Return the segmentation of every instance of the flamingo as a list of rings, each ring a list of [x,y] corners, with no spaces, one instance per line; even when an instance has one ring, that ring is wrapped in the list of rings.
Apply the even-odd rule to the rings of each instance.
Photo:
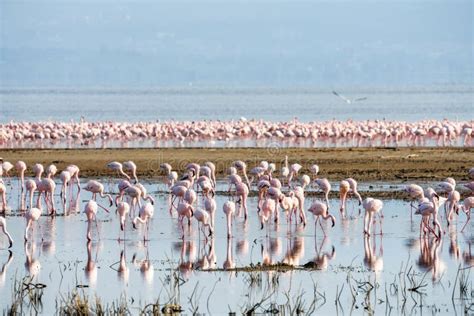
[[[284,179],[287,179],[287,183],[289,187],[290,185],[288,179],[290,172],[289,168],[288,167],[288,156],[285,156],[285,161],[284,165],[281,169],[282,182],[284,185]]]
[[[144,235],[144,241],[148,241],[149,239],[149,229],[150,221],[152,218],[154,213],[154,209],[153,205],[149,202],[147,202],[141,207],[139,211],[139,215],[133,219],[132,224],[133,222],[133,228],[136,229],[136,226],[139,221],[142,224],[146,224],[146,231]]]
[[[320,169],[318,165],[316,164],[314,164],[310,166],[310,171],[313,177],[313,180],[316,180]]]
[[[120,202],[117,205],[116,213],[118,213],[120,222],[120,230],[123,231],[124,236],[123,236],[125,241],[125,223],[126,217],[130,210],[130,205],[126,202],[122,202],[124,201]],[[119,234],[118,240],[120,241],[120,236]]]
[[[130,176],[123,171],[123,166],[120,162],[114,161],[107,163],[107,168],[108,168],[114,171],[118,172],[118,174],[123,176],[129,181],[131,180]]]
[[[171,187],[171,193],[172,197],[170,205],[170,213],[174,206],[174,202],[178,197],[178,203],[182,201],[186,192],[188,189],[188,188],[182,185],[173,185],[175,186]]]
[[[342,218],[345,218],[345,214],[346,202],[347,195],[350,189],[350,185],[348,181],[344,180],[343,179],[340,183],[340,191],[339,189],[340,195],[340,211]]]
[[[246,170],[247,170],[247,166],[246,163],[240,160],[236,160],[238,161],[234,161],[232,165],[238,170],[242,172],[247,185],[250,189],[250,182],[248,178]]]
[[[314,215],[315,219],[315,232],[317,228],[317,224],[319,221],[320,226],[323,231],[324,236],[326,236],[326,233],[323,226],[322,225],[322,219],[326,220],[331,219],[332,223],[332,227],[334,227],[335,223],[335,218],[334,216],[329,214],[327,205],[324,203],[320,201],[316,201],[312,203],[312,204],[308,210],[308,211]]]
[[[25,185],[26,193],[29,193],[30,208],[34,207],[33,206],[33,199],[34,191],[38,190],[37,189],[37,186],[35,181],[31,179],[29,179],[25,181]]]
[[[442,229],[438,219],[439,201],[439,196],[435,193],[431,202],[424,202],[419,205],[415,213],[417,215],[422,215],[422,219],[420,223],[420,236],[422,231],[426,232],[427,231],[433,232],[438,239],[441,237]],[[435,228],[438,227],[439,232],[438,236],[429,225],[428,221],[431,215],[433,218],[433,223],[435,226]]]
[[[268,198],[263,202],[259,216],[261,225],[261,229],[265,228],[264,227],[264,224],[269,220],[273,212],[275,212],[276,207],[276,203],[274,199],[270,199]]]
[[[305,227],[306,223],[306,216],[304,212],[304,208],[305,200],[304,191],[303,187],[298,186],[293,189],[293,190],[295,198],[298,200],[299,218],[300,216],[301,223],[305,224],[304,225]]]
[[[209,197],[205,196],[207,197],[204,197],[204,209],[209,213],[210,217],[210,222],[214,228],[215,223],[214,225],[215,212],[217,208],[216,202],[214,198]]]
[[[236,185],[236,194],[239,198],[240,199],[236,202],[240,204],[244,211],[244,219],[247,220],[248,214],[247,204],[247,200],[249,192],[249,188],[242,182],[241,182]]]
[[[57,167],[53,164],[49,165],[46,169],[46,174],[47,178],[52,179],[50,178],[54,177],[57,172]]]
[[[24,237],[25,243],[28,239],[28,232],[30,228],[33,224],[33,222],[38,222],[39,218],[40,218],[42,212],[41,209],[37,208],[32,208],[30,204],[30,208],[26,211],[25,216],[25,218],[27,222],[24,234]],[[41,232],[41,227],[38,223],[39,229]],[[43,236],[42,239],[43,241]]]
[[[210,177],[214,187],[216,186],[216,178],[215,174],[216,172],[216,168],[215,164],[209,161],[208,161],[204,163],[204,166],[207,166],[211,171],[211,175]]]
[[[211,222],[210,221],[210,217],[208,213],[204,210],[200,208],[196,208],[193,213],[194,218],[198,221],[198,224],[201,223],[201,229],[204,235],[206,235],[205,230],[206,225],[209,229],[209,237],[212,236],[213,232],[213,227]],[[206,239],[207,241],[207,236]]]
[[[2,212],[5,213],[7,208],[6,188],[6,187],[2,179],[0,177],[0,194],[2,201]]]
[[[297,163],[293,163],[290,167],[290,173],[288,179],[288,185],[290,188],[292,179],[296,176],[301,169],[302,167],[301,165]]]
[[[136,184],[138,184],[139,181],[138,180],[136,172],[137,168],[136,164],[132,161],[126,161],[125,163],[124,161],[122,165],[124,169],[131,172],[133,179],[134,177],[135,183]]]
[[[357,181],[352,178],[348,178],[345,180],[349,183],[350,187],[350,193],[354,194],[357,198],[359,202],[359,205],[363,204],[362,203],[362,198],[357,189]]]
[[[193,206],[186,201],[183,200],[182,202],[178,203],[177,210],[179,222],[181,223],[181,227],[183,231],[182,239],[184,239],[184,229],[183,225],[184,217],[188,217],[188,226],[192,225],[191,224],[190,218],[194,215],[194,210]]]
[[[370,232],[372,223],[372,220],[375,214],[378,214],[380,223],[380,234],[382,234],[383,233],[382,228],[382,218],[380,214],[383,207],[383,203],[381,200],[377,199],[370,198],[366,198],[362,203],[365,210],[364,225],[364,233],[369,236],[370,236]]]
[[[3,159],[0,159],[1,168],[7,177],[10,177],[9,172],[15,166],[8,161],[3,161]]]
[[[130,197],[131,199],[131,216],[135,216],[135,211],[138,206],[139,210],[142,207],[141,200],[142,193],[139,187],[130,185],[124,189],[124,193]]]
[[[62,182],[62,184],[60,196],[63,201],[64,206],[65,205],[67,200],[67,188],[71,179],[71,174],[66,170],[65,170],[60,173],[60,178]]]
[[[71,180],[75,180],[73,181],[76,182],[77,188],[79,193],[81,189],[80,185],[80,181],[79,176],[80,170],[78,166],[76,165],[70,164],[72,165],[68,165],[65,170],[70,173]],[[71,189],[72,191],[72,187],[71,185]]]
[[[7,236],[9,243],[9,247],[7,248],[11,248],[13,245],[13,240],[10,234],[7,229],[6,219],[4,217],[0,217],[0,226],[2,230],[2,232]]]
[[[96,225],[98,235],[99,233],[99,229],[96,214],[97,216],[98,206],[97,202],[93,200],[89,200],[86,204],[84,210],[85,215],[86,213],[87,223],[88,221],[87,232],[87,236],[86,234],[87,241],[91,241],[92,240],[91,231],[92,225],[92,221],[94,221]],[[99,234],[99,238],[100,240],[100,236]]]
[[[20,160],[21,161],[17,161],[15,165],[15,169],[16,169],[19,175],[19,180],[21,184],[21,193],[23,193],[24,189],[24,175],[27,168],[26,164],[25,162]]]
[[[229,239],[232,235],[232,215],[234,214],[235,210],[235,203],[232,201],[226,201],[223,206],[223,211],[226,216],[227,224],[227,236]]]
[[[326,204],[329,210],[329,198],[328,200],[329,193],[331,189],[331,185],[328,180],[327,178],[319,178],[314,181],[314,182],[320,190],[324,193],[325,197]]]
[[[294,212],[296,216],[296,212],[299,206],[299,202],[297,198],[295,197],[295,193],[292,191],[288,193],[288,197],[283,194],[280,195],[279,199],[279,203],[282,208],[286,213],[287,222],[291,222],[293,214]]]
[[[410,203],[410,219],[414,218],[413,217],[413,208],[415,208],[413,205],[413,200],[422,201],[425,196],[425,192],[424,194],[423,188],[418,185],[414,184],[410,184],[405,187],[404,191],[407,192],[412,200]]]
[[[97,195],[98,193],[101,198],[103,198],[107,197],[109,201],[109,206],[113,206],[113,200],[111,195],[109,194],[105,194],[104,192],[104,188],[103,184],[95,180],[89,180],[84,189],[85,190],[92,193],[92,198],[95,202],[96,201]]]
[[[152,196],[147,194],[147,190],[146,189],[142,184],[137,182],[135,185],[135,186],[139,188],[141,193],[141,198],[143,198],[143,200],[150,202],[153,206],[155,202],[155,201],[153,197]]]
[[[467,218],[466,222],[461,230],[462,233],[470,220],[470,213],[472,208],[474,208],[474,197],[469,197],[465,199],[464,198],[463,204],[460,208],[463,210],[467,217]]]

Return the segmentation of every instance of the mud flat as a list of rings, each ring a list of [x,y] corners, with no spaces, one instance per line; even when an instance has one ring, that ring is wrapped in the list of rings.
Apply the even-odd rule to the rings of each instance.
[[[399,181],[418,180],[435,181],[449,176],[461,180],[468,180],[467,170],[474,166],[474,148],[345,148],[323,149],[301,148],[283,148],[275,146],[264,148],[150,148],[146,149],[136,148],[114,149],[0,149],[0,156],[13,163],[18,160],[23,160],[29,165],[36,163],[50,164],[54,162],[60,170],[70,164],[77,164],[81,170],[81,176],[107,176],[112,174],[106,167],[106,163],[115,160],[119,161],[134,160],[138,167],[138,176],[152,178],[160,175],[159,167],[160,163],[167,162],[171,164],[173,168],[182,170],[187,163],[192,161],[202,163],[210,160],[216,164],[218,175],[223,177],[225,172],[234,160],[245,160],[250,168],[254,166],[262,160],[266,160],[276,163],[279,170],[287,154],[290,163],[298,162],[304,166],[304,172],[309,172],[308,167],[316,162],[320,167],[320,176],[335,180],[351,176],[361,181]]]

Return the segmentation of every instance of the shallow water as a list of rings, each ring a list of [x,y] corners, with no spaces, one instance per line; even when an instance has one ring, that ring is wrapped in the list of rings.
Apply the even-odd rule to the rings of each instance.
[[[217,195],[216,234],[206,242],[194,221],[189,229],[185,223],[184,242],[181,238],[182,231],[175,214],[169,216],[169,196],[163,192],[164,185],[155,181],[145,183],[156,200],[155,214],[150,227],[150,241],[143,243],[143,226],[134,231],[129,221],[126,226],[126,241],[118,242],[119,224],[113,208],[109,214],[100,210],[98,214],[100,235],[93,229],[93,242],[87,245],[85,216],[82,212],[84,203],[91,195],[83,189],[73,206],[79,212],[53,218],[43,216],[40,220],[41,229],[36,229],[33,241],[23,244],[24,219],[16,214],[18,188],[13,180],[9,203],[13,210],[11,216],[7,216],[8,227],[15,241],[11,260],[5,265],[0,278],[0,295],[3,308],[11,303],[13,280],[26,275],[34,275],[34,282],[46,284],[40,312],[47,314],[54,313],[58,290],[63,293],[76,289],[76,285],[89,285],[79,290],[92,296],[97,294],[103,303],[109,303],[124,295],[129,305],[135,308],[158,300],[163,305],[173,296],[188,314],[194,305],[202,313],[218,314],[243,311],[247,305],[273,293],[263,306],[268,308],[272,302],[275,306],[287,303],[286,292],[292,298],[302,295],[307,307],[313,298],[313,281],[321,295],[317,303],[318,311],[323,314],[334,314],[336,293],[344,285],[338,306],[339,313],[362,310],[369,305],[377,313],[386,313],[387,304],[379,302],[385,300],[387,291],[393,314],[430,312],[444,314],[462,313],[465,305],[473,304],[473,293],[469,292],[469,300],[450,300],[458,268],[472,265],[474,256],[470,246],[474,241],[471,226],[462,233],[456,233],[466,220],[462,215],[439,242],[419,240],[419,217],[410,220],[408,203],[401,200],[384,200],[384,234],[365,239],[362,233],[363,219],[355,202],[351,201],[348,207],[350,219],[341,221],[338,212],[338,200],[330,200],[330,209],[337,218],[336,226],[324,225],[328,235],[325,239],[320,226],[316,231],[310,214],[307,227],[289,225],[283,219],[279,225],[271,224],[268,229],[260,230],[256,215],[256,197],[250,197],[248,203],[250,218],[246,224],[241,217],[235,219],[233,238],[227,240],[222,205],[228,196]],[[319,270],[304,270],[255,272],[201,271],[226,266],[244,267],[250,264],[285,262],[300,266],[319,258]],[[398,284],[399,271],[412,268],[415,280],[427,285],[419,290],[424,294],[411,293],[404,307],[400,303],[401,289],[396,293],[394,284]],[[7,241],[2,235],[0,242],[0,265],[8,262]],[[177,269],[181,279],[179,287],[174,285],[171,269]],[[349,277],[353,291],[359,291],[354,306],[347,281]],[[366,295],[363,289],[367,281],[378,286]],[[117,271],[123,250],[126,271]],[[59,197],[55,196],[59,214],[63,213]],[[112,185],[107,184],[105,190],[116,191]],[[108,200],[104,199],[99,202],[105,207]],[[460,296],[456,288],[455,297]],[[307,198],[306,207],[311,203]],[[326,302],[321,298],[325,294]]]

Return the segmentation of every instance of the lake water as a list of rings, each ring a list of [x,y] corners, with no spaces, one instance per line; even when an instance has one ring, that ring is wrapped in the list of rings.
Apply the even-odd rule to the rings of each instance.
[[[126,241],[118,242],[119,224],[113,208],[109,214],[98,210],[100,240],[94,226],[92,243],[87,244],[85,215],[81,211],[91,194],[82,190],[79,197],[73,199],[71,215],[53,218],[45,217],[40,218],[41,232],[36,228],[33,240],[23,245],[24,218],[17,216],[7,216],[8,227],[15,241],[9,262],[8,243],[2,234],[0,238],[0,265],[4,266],[0,276],[0,294],[3,310],[11,303],[13,279],[33,274],[33,283],[46,283],[39,312],[51,315],[62,299],[57,294],[77,290],[91,296],[98,295],[104,305],[115,301],[122,295],[132,310],[137,314],[138,307],[157,300],[162,304],[170,301],[178,303],[188,315],[195,306],[200,313],[213,314],[240,313],[263,298],[268,297],[256,311],[263,312],[273,308],[282,309],[289,299],[293,307],[297,297],[301,297],[306,309],[315,296],[312,289],[317,286],[317,313],[334,314],[336,308],[340,313],[367,312],[400,314],[404,313],[463,314],[467,307],[473,309],[472,274],[465,276],[469,280],[467,296],[460,300],[459,281],[455,284],[458,268],[472,266],[474,256],[472,226],[463,233],[458,232],[466,217],[462,214],[439,241],[419,239],[419,217],[414,216],[412,222],[408,202],[394,199],[384,200],[384,234],[365,239],[362,233],[363,219],[354,200],[348,203],[349,220],[340,220],[337,199],[330,199],[330,209],[337,219],[335,228],[325,225],[328,235],[325,239],[319,226],[316,230],[310,214],[308,226],[288,226],[284,220],[278,225],[271,224],[269,229],[260,230],[256,214],[257,197],[250,197],[248,202],[250,217],[246,224],[242,218],[235,218],[234,237],[227,240],[222,205],[229,197],[217,194],[217,204],[215,236],[206,242],[193,219],[190,229],[185,225],[184,241],[181,239],[182,231],[176,216],[169,213],[169,197],[162,182],[155,180],[143,182],[156,199],[155,214],[150,227],[150,242],[143,243],[143,227],[133,230],[129,221],[126,226]],[[318,270],[243,272],[219,271],[225,266],[243,267],[259,263],[272,264],[284,262],[299,266],[318,261]],[[15,211],[18,204],[16,181],[9,188],[9,204]],[[121,272],[118,268],[122,252],[125,266]],[[403,290],[405,282],[405,289],[421,285],[419,292]],[[60,214],[64,211],[57,195],[56,205]],[[116,191],[115,187],[105,181],[107,191]],[[402,304],[404,292],[407,296],[406,304]],[[108,203],[105,199],[98,202],[103,205]],[[202,269],[220,269],[211,272]],[[225,187],[222,181],[218,188]],[[450,300],[454,289],[454,300]]]
[[[470,120],[474,118],[473,111],[474,90],[472,86],[453,86],[413,87],[377,87],[341,88],[335,90],[351,99],[367,97],[366,100],[349,104],[332,94],[332,88],[224,88],[212,87],[140,88],[0,88],[0,122],[57,120],[62,121],[79,120],[83,116],[90,121],[113,120],[117,121],[194,120],[212,119],[223,120],[237,119],[241,117],[261,119],[273,121],[287,121],[297,117],[302,121],[321,121],[335,119],[341,120],[352,119],[356,120],[377,119],[403,120],[412,121],[430,119]]]

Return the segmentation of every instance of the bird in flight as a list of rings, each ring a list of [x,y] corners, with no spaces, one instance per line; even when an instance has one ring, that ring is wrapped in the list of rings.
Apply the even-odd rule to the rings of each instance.
[[[346,102],[348,104],[350,104],[354,102],[362,101],[367,99],[367,97],[358,98],[354,99],[349,99],[340,94],[335,91],[331,92],[336,96],[340,98]]]

